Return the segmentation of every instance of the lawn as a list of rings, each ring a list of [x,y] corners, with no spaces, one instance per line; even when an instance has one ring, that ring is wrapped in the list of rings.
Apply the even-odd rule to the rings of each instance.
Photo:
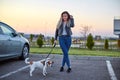
[[[106,50],[108,51],[102,50],[95,50],[81,49],[75,48],[71,48],[69,52],[70,55],[77,55],[90,56],[103,56],[116,57],[120,57],[120,51],[116,51]],[[34,53],[33,54],[35,53],[40,54],[48,54],[50,52],[51,48],[30,48],[30,53]],[[55,48],[52,53],[53,54],[62,54],[62,52],[60,48]]]

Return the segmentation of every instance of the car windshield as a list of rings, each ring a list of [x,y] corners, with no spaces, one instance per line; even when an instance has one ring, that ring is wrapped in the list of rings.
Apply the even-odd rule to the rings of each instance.
[[[8,26],[4,24],[2,24],[1,23],[0,28],[2,34],[12,36],[13,30]]]

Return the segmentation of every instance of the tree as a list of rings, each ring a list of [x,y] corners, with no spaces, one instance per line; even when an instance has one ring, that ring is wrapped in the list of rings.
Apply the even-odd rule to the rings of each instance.
[[[30,42],[32,42],[34,35],[32,34],[30,34]]]
[[[87,36],[91,29],[91,26],[81,26],[80,31],[80,32],[83,36],[85,41],[87,38]]]
[[[84,43],[86,49],[86,45],[87,41],[86,43],[87,36],[90,31],[92,27],[90,26],[81,26],[80,28],[80,32],[83,36],[84,41],[83,45]]]
[[[93,46],[94,46],[94,42],[92,34],[90,33],[87,38],[87,42],[86,47],[87,45],[88,49],[92,50]]]
[[[104,48],[104,49],[108,50],[106,49],[109,49],[109,46],[108,39],[105,39]]]
[[[37,41],[37,45],[41,48],[43,44],[43,35],[40,34],[38,37]]]
[[[55,41],[54,37],[52,37],[51,42],[52,46],[54,43],[54,39]]]

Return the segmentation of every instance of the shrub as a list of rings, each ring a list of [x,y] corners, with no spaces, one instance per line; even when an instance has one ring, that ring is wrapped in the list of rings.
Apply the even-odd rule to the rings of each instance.
[[[43,37],[40,35],[37,40],[37,45],[41,48],[43,44]]]
[[[54,39],[55,41],[54,37],[52,37],[51,42],[52,46],[54,43]]]
[[[32,34],[30,34],[30,42],[32,42],[34,35]]]
[[[94,46],[94,42],[92,34],[90,33],[87,38],[87,42],[86,47],[87,45],[88,49],[92,50],[92,49]]]
[[[118,41],[118,48],[120,48],[120,38]]]
[[[109,49],[109,46],[108,39],[105,39],[104,48],[104,49],[108,50],[106,49]]]

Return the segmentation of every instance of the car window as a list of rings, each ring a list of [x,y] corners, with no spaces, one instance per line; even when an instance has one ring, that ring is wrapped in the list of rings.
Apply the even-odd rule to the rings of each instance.
[[[3,34],[3,32],[0,26],[0,34]]]
[[[0,25],[1,29],[3,33],[3,34],[11,36],[14,36],[12,34],[13,32],[10,28],[5,25]]]

